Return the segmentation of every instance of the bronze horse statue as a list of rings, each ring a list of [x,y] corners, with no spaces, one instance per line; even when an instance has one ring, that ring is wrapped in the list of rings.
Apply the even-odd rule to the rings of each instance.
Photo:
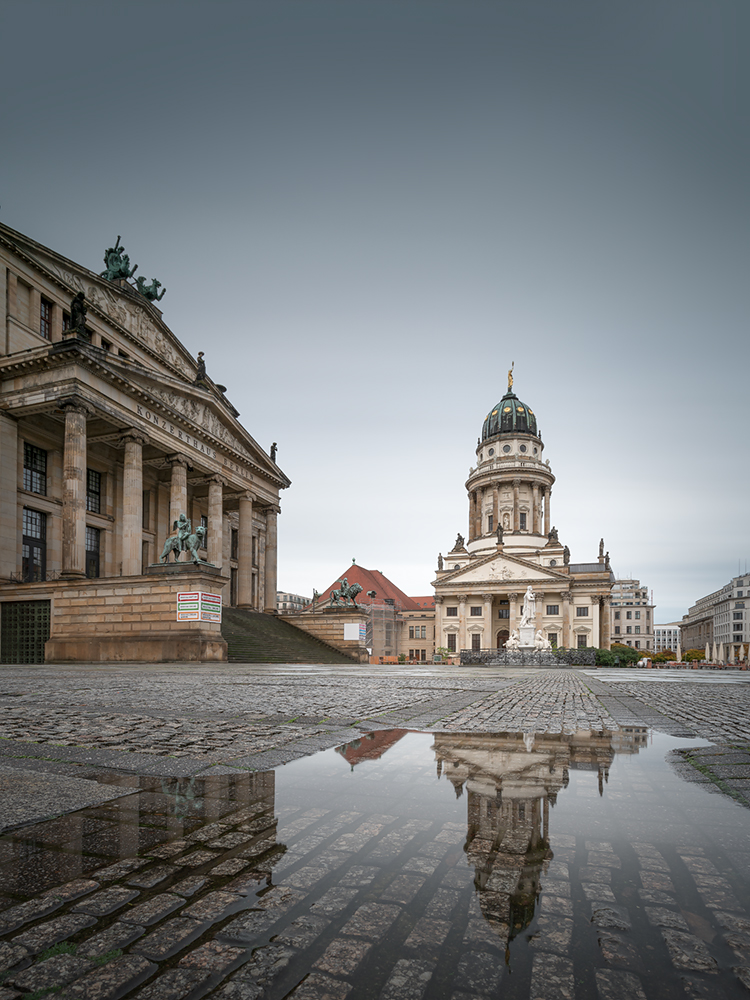
[[[363,589],[360,584],[356,583],[349,586],[346,576],[343,580],[339,581],[341,585],[340,589],[336,589],[331,592],[331,605],[342,603],[346,606],[347,600],[351,600],[353,607],[357,606],[355,598]]]
[[[202,525],[197,527],[195,532],[187,536],[184,540],[184,545],[178,535],[173,535],[167,538],[160,558],[162,562],[169,562],[169,553],[174,553],[174,562],[178,561],[182,551],[189,551],[193,563],[200,563],[201,559],[198,555],[198,550],[205,547],[205,542],[206,528]]]

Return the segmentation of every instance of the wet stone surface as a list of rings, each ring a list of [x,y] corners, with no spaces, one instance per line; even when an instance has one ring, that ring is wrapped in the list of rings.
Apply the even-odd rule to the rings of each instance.
[[[718,725],[717,698],[733,701],[720,737],[728,741],[745,706],[744,685],[698,685],[709,703],[700,734],[691,690],[663,699],[654,683],[619,682],[577,671],[526,674],[367,677],[355,671],[316,678],[303,719],[282,713],[304,703],[301,685],[266,674],[248,675],[246,702],[242,672],[234,676],[234,718],[229,683],[210,689],[202,711],[192,672],[157,673],[155,683],[185,695],[190,719],[150,712],[140,680],[106,703],[107,684],[86,672],[63,673],[57,712],[44,719],[45,673],[31,695],[9,699],[15,721],[46,742],[0,741],[0,754],[36,752],[35,766],[84,767],[87,780],[113,787],[119,794],[55,820],[27,824],[0,837],[0,1000],[57,989],[66,1000],[196,1000],[204,996],[258,1000],[378,1000],[473,1000],[501,996],[510,1000],[636,1000],[746,996],[750,977],[750,813],[706,777],[707,768],[742,781],[743,751],[739,746],[701,747],[699,735]],[[211,772],[212,761],[259,762],[278,747],[293,762],[272,772],[229,767]],[[83,716],[90,721],[91,747],[53,744]],[[371,708],[392,725],[350,725]],[[427,735],[406,731],[414,718],[434,727]],[[137,772],[150,746],[159,765]],[[668,754],[702,779],[686,781]],[[259,685],[269,697],[263,712],[254,707]],[[685,745],[703,770],[686,760]]]

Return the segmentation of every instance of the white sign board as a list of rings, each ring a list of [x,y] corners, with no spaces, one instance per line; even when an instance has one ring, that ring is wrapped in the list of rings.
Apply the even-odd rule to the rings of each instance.
[[[221,623],[222,597],[216,594],[201,592],[178,592],[177,597],[177,621],[203,621]]]
[[[363,623],[344,623],[344,641],[348,640],[359,641],[362,635],[362,631],[365,627]]]

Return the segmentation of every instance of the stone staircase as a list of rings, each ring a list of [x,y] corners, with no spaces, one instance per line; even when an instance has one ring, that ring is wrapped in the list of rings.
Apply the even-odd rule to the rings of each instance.
[[[232,607],[224,607],[222,617],[222,636],[228,643],[228,662],[243,663],[331,663],[350,664],[355,662],[351,657],[289,623],[281,617]]]

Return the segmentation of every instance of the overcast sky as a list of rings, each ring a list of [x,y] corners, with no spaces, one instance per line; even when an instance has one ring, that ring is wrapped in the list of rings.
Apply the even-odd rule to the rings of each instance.
[[[556,0],[176,2],[5,1],[2,7],[0,220],[98,272],[104,250],[119,234],[140,274],[164,282],[163,319],[194,354],[204,349],[210,376],[226,386],[245,426],[266,449],[277,440],[279,464],[291,479],[279,521],[279,587],[306,594],[326,588],[355,558],[414,595],[429,593],[437,559],[467,527],[466,479],[484,417],[505,392],[507,368],[515,360],[516,392],[536,412],[554,474],[552,517],[575,562],[594,559],[602,535],[618,577],[633,575],[654,591],[657,621],[669,621],[748,565],[748,347],[750,7],[746,0],[587,2]]]

